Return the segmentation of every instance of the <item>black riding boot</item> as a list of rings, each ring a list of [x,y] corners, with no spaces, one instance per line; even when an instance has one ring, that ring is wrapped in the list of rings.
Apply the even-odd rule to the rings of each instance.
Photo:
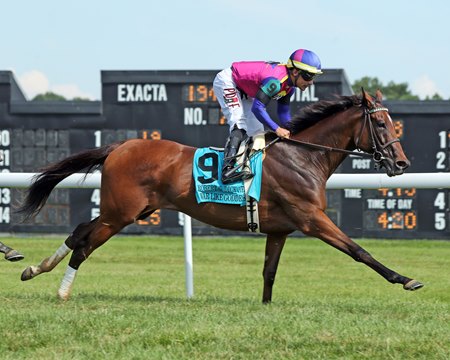
[[[245,130],[234,127],[230,134],[225,146],[224,153],[224,158],[222,170],[222,183],[225,184],[231,183],[240,180],[245,180],[253,177],[254,176],[249,169],[245,167],[245,166],[241,168],[235,167],[237,160],[237,153],[239,149],[241,142],[247,138]]]

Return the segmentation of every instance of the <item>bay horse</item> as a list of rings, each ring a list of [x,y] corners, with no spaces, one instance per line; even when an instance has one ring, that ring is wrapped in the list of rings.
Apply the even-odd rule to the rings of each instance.
[[[261,197],[259,204],[260,230],[267,235],[263,273],[263,303],[271,302],[273,286],[279,261],[287,236],[297,230],[309,236],[318,238],[371,268],[391,283],[402,284],[405,290],[415,290],[424,286],[420,282],[399,274],[380,263],[339,229],[325,213],[326,205],[325,189],[327,180],[353,149],[361,150],[372,155],[376,163],[385,168],[389,176],[401,175],[410,164],[397,137],[388,110],[382,104],[382,94],[378,90],[375,99],[363,90],[361,96],[342,96],[332,100],[323,100],[304,108],[290,122],[291,138],[275,142],[276,134],[266,133],[266,142],[272,144],[265,152],[262,174]],[[69,299],[75,276],[80,266],[91,253],[126,226],[148,216],[158,209],[170,209],[182,212],[200,221],[219,228],[243,231],[248,231],[245,206],[211,203],[197,203],[194,192],[193,169],[193,159],[196,148],[165,140],[154,140],[132,139],[75,154],[43,169],[28,189],[24,203],[19,210],[28,218],[35,215],[41,210],[54,187],[65,178],[74,173],[82,171],[86,173],[102,165],[100,216],[90,221],[79,224],[54,254],[43,260],[38,266],[29,266],[22,272],[21,280],[29,280],[42,273],[51,271],[66,255],[73,251],[66,271],[57,294],[63,301]]]

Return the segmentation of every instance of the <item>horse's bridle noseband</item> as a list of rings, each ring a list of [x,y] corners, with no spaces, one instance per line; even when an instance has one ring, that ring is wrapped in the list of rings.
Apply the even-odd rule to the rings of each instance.
[[[381,143],[375,134],[375,130],[373,124],[371,120],[371,114],[382,111],[388,112],[388,109],[384,107],[376,107],[372,109],[364,108],[364,123],[358,136],[355,143],[356,149],[362,151],[359,146],[359,142],[367,123],[369,124],[369,131],[372,143],[372,148],[373,150],[372,157],[375,163],[375,168],[377,169],[381,167],[381,162],[386,159],[383,155],[382,151],[393,144],[400,141],[398,138],[393,139],[384,144]]]

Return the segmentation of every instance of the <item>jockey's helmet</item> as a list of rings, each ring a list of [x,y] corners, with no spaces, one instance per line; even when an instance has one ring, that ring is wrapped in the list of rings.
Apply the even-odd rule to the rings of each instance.
[[[321,62],[318,56],[313,52],[309,50],[303,49],[298,49],[292,53],[288,60],[287,64],[286,64],[288,68],[294,68],[308,72],[317,75],[322,74],[321,66]]]

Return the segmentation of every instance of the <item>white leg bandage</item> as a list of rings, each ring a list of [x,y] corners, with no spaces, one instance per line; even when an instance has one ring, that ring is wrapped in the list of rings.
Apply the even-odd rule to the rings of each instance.
[[[74,269],[68,265],[64,276],[59,289],[58,292],[58,296],[63,300],[67,300],[70,296],[71,290],[77,271],[78,270]]]
[[[63,243],[52,256],[46,259],[40,264],[41,272],[47,272],[52,270],[60,261],[64,259],[64,257],[72,250],[64,243]]]

